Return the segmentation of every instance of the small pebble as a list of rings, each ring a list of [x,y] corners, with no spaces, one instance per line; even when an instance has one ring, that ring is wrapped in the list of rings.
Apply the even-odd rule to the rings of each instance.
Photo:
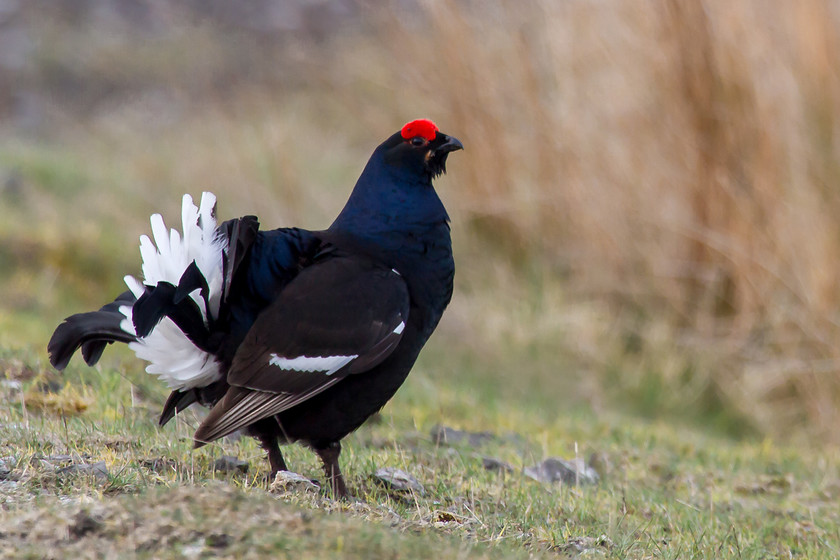
[[[374,476],[376,479],[390,489],[398,491],[410,491],[421,495],[425,495],[425,490],[422,484],[416,478],[402,470],[392,467],[384,467],[377,470]]]
[[[431,430],[430,435],[434,443],[448,445],[468,445],[472,447],[477,447],[495,440],[499,440],[497,436],[490,432],[471,432],[459,430],[446,426],[436,425]]]
[[[483,467],[487,470],[498,472],[514,472],[515,470],[513,466],[506,462],[500,459],[491,457],[482,457]]]
[[[320,486],[309,479],[297,473],[289,471],[279,471],[276,475],[270,486],[270,492],[282,494],[293,492],[311,492],[316,493],[320,491]]]
[[[17,463],[15,457],[6,457],[0,458],[0,480],[6,480],[11,478],[12,466]]]
[[[85,463],[73,464],[56,470],[56,474],[92,474],[98,479],[107,479],[109,474],[108,470],[104,461],[100,461],[95,463]]]
[[[538,464],[524,469],[524,474],[533,479],[542,482],[550,482],[548,483],[561,482],[567,484],[595,484],[599,482],[600,478],[598,474],[593,468],[589,466],[581,459],[572,460],[570,461],[558,458],[551,457]]]

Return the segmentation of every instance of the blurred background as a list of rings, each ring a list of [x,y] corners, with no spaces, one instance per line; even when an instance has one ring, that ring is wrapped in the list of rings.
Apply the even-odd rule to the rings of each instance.
[[[49,332],[65,315],[97,307],[122,291],[121,277],[139,270],[137,237],[149,231],[148,215],[159,210],[175,226],[183,193],[216,192],[222,219],[255,212],[265,228],[294,225],[320,230],[338,213],[373,148],[409,120],[425,116],[465,143],[466,152],[455,154],[437,188],[452,217],[458,271],[456,293],[417,379],[419,389],[452,382],[488,390],[505,401],[554,411],[619,412],[701,426],[737,437],[796,438],[819,442],[840,441],[840,29],[840,3],[827,0],[543,1],[184,0],[0,0],[0,347],[34,347],[42,358]]]

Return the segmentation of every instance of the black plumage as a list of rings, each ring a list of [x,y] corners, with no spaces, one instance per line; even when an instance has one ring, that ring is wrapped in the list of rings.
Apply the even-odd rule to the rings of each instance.
[[[114,301],[105,305],[97,311],[77,314],[69,317],[57,327],[48,345],[48,351],[52,365],[60,370],[66,368],[74,352],[81,346],[83,357],[88,366],[97,363],[107,345],[116,342],[134,342],[136,336],[123,330],[121,326],[124,317],[119,310],[120,305],[133,305],[135,297],[129,290],[118,296]]]
[[[196,402],[214,407],[195,433],[196,448],[239,429],[259,439],[268,453],[272,474],[287,467],[277,444],[300,441],[310,446],[321,458],[334,495],[344,496],[347,492],[338,464],[341,439],[358,427],[389,400],[403,382],[451,298],[454,269],[447,213],[432,186],[432,179],[443,172],[449,152],[463,148],[459,141],[439,132],[429,120],[412,121],[376,148],[340,215],[327,230],[316,232],[292,228],[262,232],[253,216],[227,221],[217,229],[225,247],[221,259],[223,278],[220,288],[211,288],[196,263],[185,268],[177,284],[162,281],[146,287],[135,303],[130,291],[99,311],[72,316],[58,327],[49,345],[51,360],[61,370],[80,345],[88,363],[95,363],[108,341],[132,342],[135,335],[119,329],[119,306],[133,303],[132,317],[137,337],[147,336],[163,318],[170,318],[191,343],[214,359],[220,372],[218,378],[198,386],[175,389],[167,400],[159,422],[163,425],[179,411]],[[201,312],[212,307],[213,289],[220,289],[218,313]]]

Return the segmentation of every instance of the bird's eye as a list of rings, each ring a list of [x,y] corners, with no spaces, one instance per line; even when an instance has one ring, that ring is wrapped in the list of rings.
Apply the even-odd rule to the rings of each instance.
[[[421,136],[415,136],[410,141],[413,146],[422,146],[428,143],[426,139]]]

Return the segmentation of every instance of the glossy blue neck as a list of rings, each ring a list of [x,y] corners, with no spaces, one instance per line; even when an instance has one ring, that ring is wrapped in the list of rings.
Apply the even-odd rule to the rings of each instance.
[[[407,167],[401,167],[385,161],[384,150],[381,145],[372,155],[360,177],[346,205],[330,227],[330,231],[371,239],[379,237],[383,233],[404,233],[408,235],[428,229],[429,225],[448,221],[448,215],[432,185],[430,176],[426,173]]]

